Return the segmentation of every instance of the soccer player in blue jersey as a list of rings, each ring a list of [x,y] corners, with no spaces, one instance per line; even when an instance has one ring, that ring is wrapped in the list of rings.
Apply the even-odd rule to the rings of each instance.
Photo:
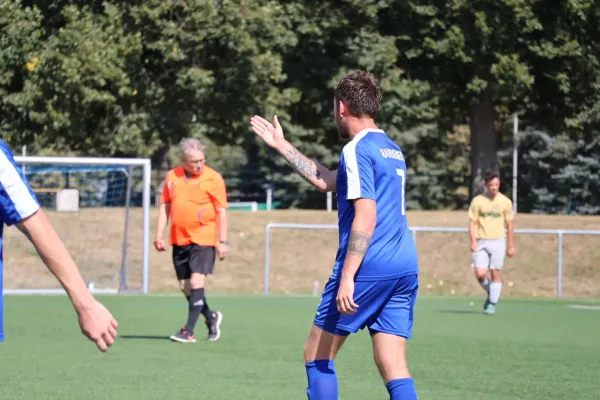
[[[117,334],[118,323],[104,306],[95,300],[87,288],[74,261],[38,203],[37,199],[14,159],[12,153],[4,141],[0,140],[0,292],[2,292],[2,236],[4,225],[15,225],[27,238],[34,246],[43,261],[48,268],[56,277],[68,295],[77,314],[82,333],[95,343],[101,351],[106,351],[108,347],[112,345]],[[0,293],[0,342],[4,341],[2,293]]]
[[[368,327],[372,340],[375,361],[392,400],[417,400],[415,385],[408,368],[405,354],[406,340],[412,337],[413,313],[418,291],[418,260],[416,248],[407,224],[405,208],[406,165],[402,151],[374,122],[383,96],[377,79],[365,71],[354,71],[339,79],[334,91],[334,115],[340,138],[350,140],[344,147],[337,170],[332,171],[309,159],[285,140],[281,126],[275,116],[273,124],[258,116],[251,118],[252,130],[270,146],[280,152],[299,174],[321,191],[336,191],[338,202],[339,246],[332,275],[327,283],[304,349],[305,364],[308,382],[307,395],[310,400],[338,400],[338,385],[334,363],[334,358],[349,334]]]

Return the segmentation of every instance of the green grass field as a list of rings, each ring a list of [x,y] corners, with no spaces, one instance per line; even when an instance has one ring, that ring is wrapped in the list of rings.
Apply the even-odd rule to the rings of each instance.
[[[102,354],[79,333],[74,314],[65,296],[8,296],[4,299],[6,341],[0,345],[0,400],[37,399],[125,399],[129,400],[170,399],[237,399],[278,400],[306,399],[302,347],[319,299],[315,297],[209,297],[209,304],[224,312],[223,335],[217,343],[174,344],[165,338],[183,325],[187,310],[180,296],[129,296],[99,297],[120,321],[118,341],[108,353]],[[600,339],[600,310],[568,308],[575,303],[600,307],[600,303],[568,301],[509,299],[500,303],[496,316],[482,316],[480,299],[422,297],[418,300],[414,337],[409,346],[409,360],[421,400],[597,399],[600,392]],[[340,400],[388,399],[373,364],[368,334],[361,332],[348,340],[336,363],[340,384]]]

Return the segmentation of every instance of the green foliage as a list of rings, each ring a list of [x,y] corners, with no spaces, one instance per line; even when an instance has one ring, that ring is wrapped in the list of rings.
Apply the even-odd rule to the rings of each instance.
[[[264,196],[263,184],[271,183],[284,206],[324,207],[324,195],[316,193],[277,156],[256,139],[247,124],[252,115],[279,116],[289,140],[307,155],[335,169],[343,143],[338,138],[332,114],[332,88],[339,76],[354,68],[366,69],[379,76],[385,95],[377,121],[403,148],[410,175],[407,190],[410,209],[463,208],[469,202],[469,191],[478,189],[482,171],[499,163],[504,177],[510,171],[509,138],[503,124],[514,111],[521,114],[521,127],[554,133],[542,135],[528,133],[520,142],[524,174],[540,184],[525,186],[521,209],[558,212],[567,206],[581,213],[599,212],[593,207],[576,205],[595,201],[593,183],[581,184],[596,167],[600,98],[600,5],[591,0],[563,1],[551,6],[536,0],[438,0],[428,1],[328,0],[317,2],[266,0],[235,0],[59,1],[7,0],[0,3],[0,135],[13,146],[27,145],[29,154],[55,154],[150,157],[163,147],[175,145],[183,136],[196,136],[209,145],[209,163],[224,174],[244,197]],[[565,152],[558,151],[559,143],[571,143]]]
[[[525,131],[520,139],[520,145],[523,149],[519,159],[519,177],[518,194],[520,198],[519,206],[534,213],[589,214],[600,214],[600,143],[598,139],[590,143],[580,140],[575,142],[566,134],[553,135],[537,130]]]
[[[19,106],[25,96],[22,91],[26,83],[26,76],[30,69],[34,69],[37,63],[36,52],[41,43],[41,16],[38,10],[30,8],[22,8],[19,1],[0,1],[0,132],[4,140],[13,145],[23,144],[33,139],[31,132],[20,130],[19,122],[23,115],[28,113],[28,109]]]
[[[551,7],[536,0],[503,0],[497,1],[447,0],[431,1],[424,5],[420,1],[387,1],[388,8],[382,18],[386,21],[381,28],[386,34],[395,34],[406,57],[403,61],[413,77],[428,81],[440,102],[440,125],[447,131],[458,122],[466,121],[470,124],[472,153],[471,164],[474,192],[481,183],[481,173],[486,169],[496,167],[496,154],[501,145],[496,125],[513,112],[520,111],[525,115],[524,123],[532,122],[556,132],[568,128],[581,129],[597,115],[599,71],[597,41],[592,39],[598,35],[598,16],[600,7],[592,1],[575,1],[561,2]]]

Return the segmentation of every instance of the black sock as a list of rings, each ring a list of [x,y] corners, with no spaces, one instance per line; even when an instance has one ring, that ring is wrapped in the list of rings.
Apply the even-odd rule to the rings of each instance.
[[[205,305],[204,296],[204,289],[202,288],[200,289],[192,289],[191,294],[189,298],[188,319],[186,326],[186,330],[189,334],[193,335],[194,328],[196,324],[200,314]]]
[[[211,322],[213,321],[215,317],[213,312],[210,309],[205,298],[204,305],[204,306],[201,312],[205,318],[207,322]]]

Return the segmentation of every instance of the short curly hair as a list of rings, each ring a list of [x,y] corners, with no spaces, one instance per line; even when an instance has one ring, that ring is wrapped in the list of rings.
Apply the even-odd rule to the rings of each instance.
[[[334,90],[335,101],[342,101],[347,104],[350,113],[359,118],[367,116],[373,119],[378,112],[382,101],[382,90],[378,81],[371,73],[361,70],[355,70],[343,76],[338,82]]]

